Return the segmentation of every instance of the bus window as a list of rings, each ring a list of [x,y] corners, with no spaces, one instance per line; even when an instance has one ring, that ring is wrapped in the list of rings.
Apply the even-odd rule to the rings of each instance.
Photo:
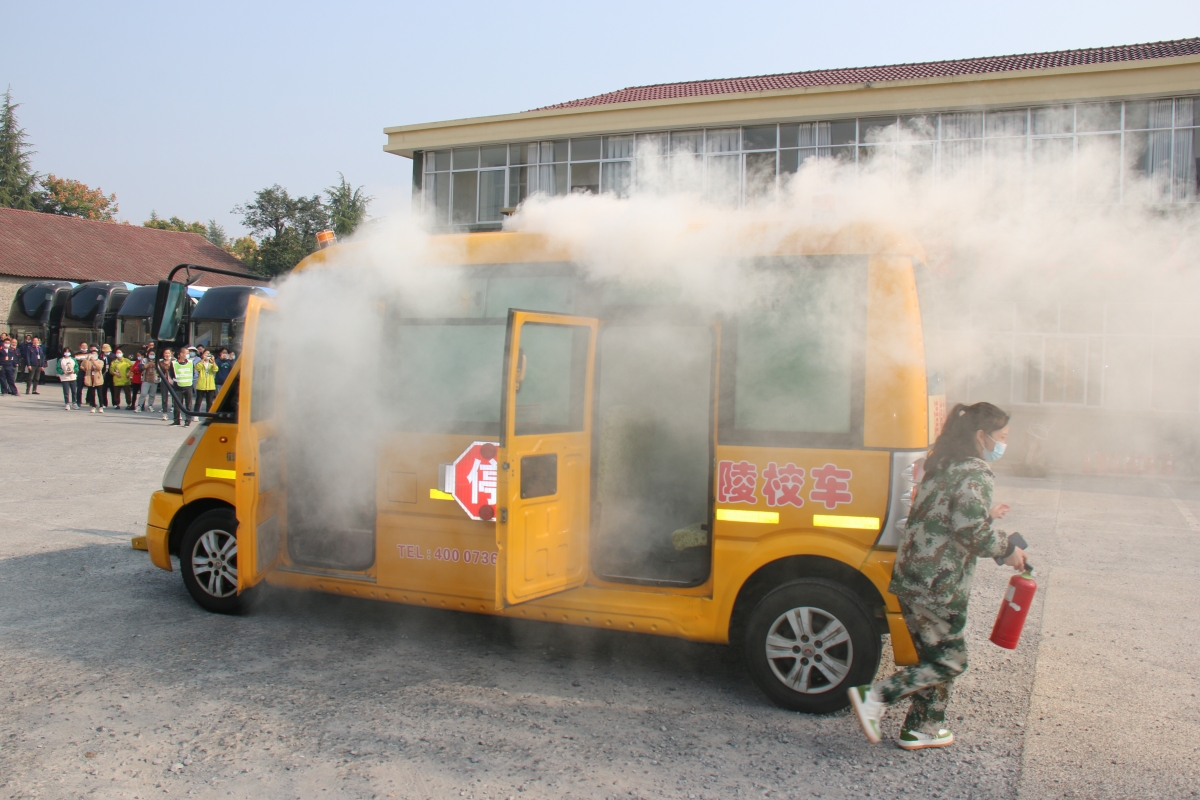
[[[278,342],[275,311],[260,311],[256,342],[256,349],[253,361],[253,377],[251,401],[251,423],[274,419],[276,388],[276,374]]]
[[[394,401],[395,425],[400,430],[416,432],[466,433],[499,437],[502,374],[505,328],[501,323],[463,321],[444,322],[402,322],[394,327],[388,340],[391,351],[403,355],[389,362],[391,380],[385,380],[385,391]]]
[[[571,277],[545,277],[497,276],[487,280],[487,295],[484,316],[491,318],[506,318],[510,309],[517,309],[555,313],[572,314],[576,310],[574,292],[575,279]]]
[[[592,564],[596,574],[618,581],[695,584],[707,579],[710,563],[708,506],[710,489],[713,334],[709,326],[643,323],[605,325],[598,340],[595,454],[595,527]]]
[[[866,317],[867,259],[863,257],[772,258],[767,264],[770,291],[759,304],[738,315],[726,338],[721,440],[725,444],[812,446],[850,446],[861,443],[863,351]]]
[[[589,331],[585,328],[531,322],[523,325],[517,375],[516,404],[514,418],[514,434],[519,436],[580,431],[584,429],[583,413]]]

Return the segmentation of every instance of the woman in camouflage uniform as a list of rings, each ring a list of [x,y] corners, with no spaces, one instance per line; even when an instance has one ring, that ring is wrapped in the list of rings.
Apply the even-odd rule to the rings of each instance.
[[[1009,511],[1007,504],[992,505],[994,478],[987,462],[998,460],[1006,448],[1009,415],[988,402],[970,406],[956,405],[948,416],[945,428],[926,459],[924,471],[897,554],[890,591],[896,595],[920,661],[877,683],[850,688],[850,698],[864,732],[872,743],[880,742],[880,720],[887,706],[911,696],[911,707],[903,724],[898,746],[909,750],[952,745],[954,736],[944,725],[951,684],[968,667],[964,630],[976,559],[980,557],[1004,557],[1004,563],[1020,571],[1024,569],[1024,552],[1009,543],[1007,534],[992,525]]]

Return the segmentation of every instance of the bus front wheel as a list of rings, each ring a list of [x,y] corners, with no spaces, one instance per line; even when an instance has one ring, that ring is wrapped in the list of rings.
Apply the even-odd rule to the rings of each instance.
[[[877,673],[880,657],[880,638],[862,601],[848,589],[831,581],[813,578],[790,581],[771,591],[759,601],[747,620],[743,654],[752,679],[776,704],[786,709],[809,713],[830,713],[848,706],[847,689],[872,681]]]
[[[190,595],[202,607],[211,612],[229,614],[239,613],[244,609],[245,594],[239,595],[237,589],[238,561],[236,531],[237,521],[233,511],[228,509],[214,509],[201,514],[189,526],[180,543],[179,554],[184,583]]]

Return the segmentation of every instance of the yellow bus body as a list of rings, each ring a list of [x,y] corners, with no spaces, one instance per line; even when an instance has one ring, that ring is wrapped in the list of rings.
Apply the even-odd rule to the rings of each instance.
[[[925,261],[919,244],[907,236],[865,224],[837,229],[806,229],[772,239],[777,245],[768,255],[862,255],[868,259],[861,446],[850,449],[791,448],[722,444],[713,431],[715,461],[748,462],[761,472],[770,461],[811,471],[829,463],[854,471],[853,500],[830,510],[818,504],[740,507],[716,502],[711,522],[711,565],[705,582],[690,586],[641,585],[604,578],[591,570],[585,556],[574,586],[525,600],[497,571],[519,572],[517,548],[500,518],[490,524],[471,519],[440,491],[438,466],[453,461],[478,436],[395,432],[387,434],[377,457],[375,563],[358,572],[306,568],[292,563],[286,545],[286,503],[252,493],[257,456],[239,449],[247,434],[248,369],[243,356],[222,388],[217,407],[240,382],[242,408],[238,423],[211,421],[194,432],[195,448],[178,489],[155,492],[150,501],[146,539],[152,563],[169,571],[182,534],[198,515],[214,507],[237,508],[239,577],[244,589],[260,579],[275,585],[406,604],[678,637],[701,642],[729,643],[732,623],[747,592],[773,574],[803,577],[810,568],[819,577],[851,576],[857,593],[880,610],[879,629],[889,631],[896,664],[913,664],[917,658],[895,597],[888,592],[895,549],[879,544],[883,527],[894,524],[896,495],[909,489],[898,483],[892,453],[924,450],[931,442],[932,397],[927,386],[920,310],[914,266]],[[517,232],[434,236],[433,259],[453,266],[572,261],[572,252],[539,236]],[[319,250],[296,267],[300,271],[351,262],[356,244]],[[247,531],[248,516],[259,526],[268,512],[275,519],[285,543],[273,542],[271,553]],[[568,481],[559,495],[587,494],[587,484]],[[530,446],[538,452],[556,447],[551,433]],[[515,468],[501,471],[500,482],[519,480]],[[526,514],[561,513],[531,503]],[[247,342],[256,317],[248,312]],[[755,241],[755,230],[746,230],[747,241]],[[251,312],[263,304],[253,297]]]

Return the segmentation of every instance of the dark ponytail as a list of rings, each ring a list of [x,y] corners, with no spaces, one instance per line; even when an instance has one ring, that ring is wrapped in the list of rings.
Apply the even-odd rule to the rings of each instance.
[[[995,405],[985,402],[981,402],[970,406],[956,404],[948,415],[943,429],[926,459],[925,478],[934,475],[954,464],[979,455],[975,433],[980,430],[989,435],[1006,426],[1010,419],[1009,415]]]

